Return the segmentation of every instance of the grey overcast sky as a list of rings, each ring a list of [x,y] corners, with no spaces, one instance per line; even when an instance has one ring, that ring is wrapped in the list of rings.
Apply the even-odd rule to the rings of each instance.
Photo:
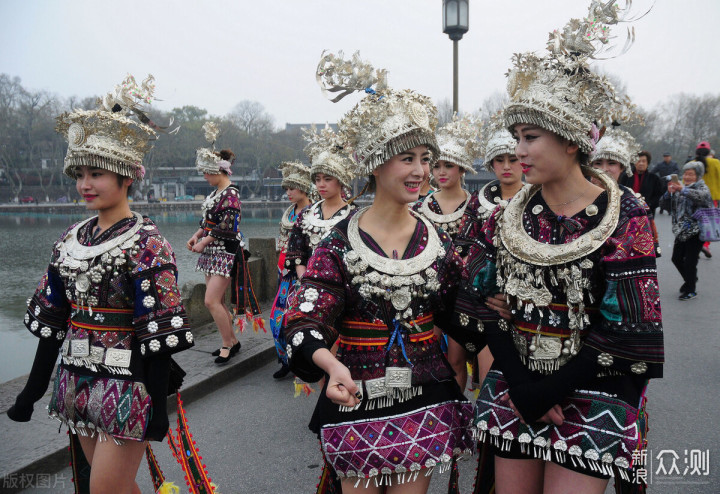
[[[130,72],[140,81],[149,72],[156,77],[157,106],[165,110],[191,104],[207,109],[212,115],[225,115],[239,100],[256,100],[263,104],[278,124],[335,121],[359,99],[355,94],[334,105],[323,97],[313,75],[323,49],[350,54],[359,49],[363,58],[388,70],[391,87],[414,89],[438,101],[452,96],[452,44],[441,28],[441,0],[203,0],[0,0],[0,72],[20,77],[24,86],[34,90],[44,89],[66,97],[104,94]],[[635,102],[647,108],[677,92],[702,94],[720,92],[717,50],[720,45],[720,0],[657,0],[650,14],[635,22],[636,43],[624,56],[596,63],[599,68],[622,78]],[[590,0],[470,0],[470,30],[460,42],[460,110],[475,111],[484,99],[496,91],[505,91],[505,75],[513,52],[542,51],[549,31],[563,26],[572,17],[584,17]],[[636,11],[648,6],[652,0],[635,0]],[[624,25],[614,31],[623,36]]]

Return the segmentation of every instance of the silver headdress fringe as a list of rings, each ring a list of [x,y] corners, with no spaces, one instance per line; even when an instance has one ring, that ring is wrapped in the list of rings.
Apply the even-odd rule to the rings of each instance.
[[[502,111],[492,116],[489,122],[483,128],[483,134],[482,138],[483,148],[481,152],[484,156],[484,165],[487,170],[493,171],[493,166],[492,162],[495,157],[500,155],[507,154],[515,155],[516,142],[512,135],[505,127]]]
[[[207,121],[202,128],[205,138],[210,145],[210,147],[196,149],[196,168],[200,173],[217,174],[221,172],[218,164],[222,160],[219,156],[215,154],[215,143],[220,132],[218,125],[212,121]]]
[[[482,127],[482,122],[478,119],[470,115],[459,117],[455,114],[450,122],[438,129],[436,133],[440,154],[437,160],[444,160],[454,163],[470,173],[476,173],[473,167],[473,162],[479,157],[481,144],[479,139],[479,135]]]
[[[315,75],[324,94],[341,93],[330,100],[335,102],[356,91],[365,91],[366,95],[339,123],[339,137],[345,149],[354,159],[356,176],[370,175],[373,170],[398,154],[418,146],[428,146],[435,160],[440,154],[435,135],[437,123],[437,110],[430,99],[410,90],[395,91],[387,86],[385,69],[375,69],[368,63],[362,61],[356,52],[350,60],[343,59],[343,55],[340,51],[337,55],[323,53]]]
[[[159,132],[166,131],[167,127],[161,127],[154,123],[146,114],[143,105],[149,105],[152,101],[155,88],[154,77],[150,74],[139,86],[132,74],[128,76],[110,92],[98,100],[98,108],[91,110],[74,109],[57,117],[55,130],[66,137],[68,144],[63,173],[75,179],[74,169],[81,166],[92,166],[108,170],[130,178],[142,179],[144,175],[143,158],[150,149]]]
[[[513,66],[508,73],[508,90],[511,100],[505,110],[505,124],[509,129],[520,123],[537,125],[579,145],[581,151],[589,154],[593,152],[599,136],[598,126],[608,125],[613,121],[628,121],[634,115],[634,106],[627,97],[620,98],[608,79],[591,71],[588,62],[612,51],[610,27],[628,20],[633,0],[625,0],[625,8],[620,8],[618,0],[591,0],[588,16],[581,20],[572,18],[561,31],[556,30],[551,33],[547,44],[548,53],[544,58],[531,53],[513,55]],[[634,41],[634,30],[630,29],[623,47],[617,55],[624,53]]]
[[[350,187],[353,179],[353,163],[344,149],[341,137],[337,134],[327,125],[318,132],[314,125],[309,129],[304,129],[303,138],[308,142],[304,150],[311,162],[310,173],[310,181],[314,182],[316,176],[319,172],[334,177],[345,187]]]
[[[282,178],[281,187],[287,187],[301,190],[310,196],[313,190],[313,185],[310,178],[310,169],[305,165],[299,161],[289,161],[281,163],[281,168]]]
[[[631,165],[637,161],[641,148],[632,135],[625,131],[612,127],[607,130],[601,138],[597,145],[596,151],[590,157],[591,161],[602,159],[614,160],[619,162],[623,166],[623,170],[628,176],[632,176],[632,172]]]

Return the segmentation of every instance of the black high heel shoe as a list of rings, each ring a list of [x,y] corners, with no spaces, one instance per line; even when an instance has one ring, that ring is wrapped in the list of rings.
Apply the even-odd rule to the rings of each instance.
[[[231,347],[228,349],[230,349],[230,354],[231,356],[236,354],[240,351],[241,347],[241,343],[239,341]],[[218,349],[211,353],[211,356],[215,356],[216,357],[220,355],[220,353],[221,349]],[[228,348],[229,347],[222,347],[224,348]]]

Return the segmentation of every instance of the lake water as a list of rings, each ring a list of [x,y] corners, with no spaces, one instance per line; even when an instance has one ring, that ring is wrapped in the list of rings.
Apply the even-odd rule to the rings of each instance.
[[[27,298],[32,296],[39,280],[47,268],[52,245],[68,226],[91,215],[56,215],[27,213],[23,214],[0,214],[0,339],[0,383],[30,372],[37,340],[25,327],[23,321]],[[174,248],[179,271],[179,285],[189,282],[203,282],[204,274],[194,270],[198,255],[185,249],[186,240],[198,229],[199,208],[198,213],[180,212],[149,214]],[[279,208],[244,209],[241,228],[246,238],[276,237],[279,229],[279,223],[283,210]]]

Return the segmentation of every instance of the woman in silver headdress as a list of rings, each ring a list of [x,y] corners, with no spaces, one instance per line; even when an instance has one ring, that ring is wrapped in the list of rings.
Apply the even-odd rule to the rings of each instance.
[[[459,231],[455,240],[457,244],[465,246],[465,256],[472,242],[479,237],[483,224],[502,201],[507,202],[523,187],[523,176],[521,163],[515,154],[515,139],[503,125],[502,113],[493,116],[488,124],[483,127],[482,147],[484,154],[483,162],[486,169],[494,173],[498,178],[487,183],[478,191],[473,193],[464,212]],[[485,347],[478,355],[477,364],[473,369],[473,388],[477,389],[484,379],[493,360],[489,347]],[[487,300],[506,318],[510,318],[505,295],[500,294]]]
[[[130,75],[93,110],[78,110],[58,116],[58,131],[66,135],[69,144],[63,172],[77,181],[76,189],[96,216],[69,227],[53,247],[50,264],[29,304],[24,323],[40,340],[28,382],[7,414],[14,421],[30,421],[34,403],[44,395],[60,350],[60,358],[48,414],[65,424],[78,439],[91,468],[89,483],[91,492],[140,493],[134,479],[148,440],[162,441],[168,430],[166,399],[171,382],[171,355],[194,345],[177,285],[177,269],[172,248],[150,219],[130,210],[128,199],[130,185],[144,176],[142,161],[159,129],[139,108],[142,103],[150,103],[154,87],[151,76],[140,85]]]
[[[200,254],[196,269],[204,273],[206,282],[205,305],[211,314],[220,334],[222,342],[221,348],[211,353],[218,365],[225,364],[240,351],[241,345],[233,330],[234,317],[225,304],[225,293],[230,286],[241,331],[246,323],[253,326],[262,325],[259,307],[254,296],[244,253],[245,241],[240,230],[241,206],[239,190],[231,182],[231,168],[235,155],[230,149],[215,151],[213,146],[220,131],[214,122],[206,122],[203,127],[206,140],[211,143],[211,148],[197,149],[196,168],[214,189],[203,202],[200,227],[187,242],[187,249]],[[243,316],[245,321],[239,322]]]
[[[281,186],[286,192],[291,204],[283,214],[280,226],[280,235],[277,242],[279,283],[278,291],[271,310],[270,321],[271,330],[275,341],[276,351],[281,368],[273,374],[273,378],[280,379],[286,376],[289,372],[285,350],[286,343],[284,337],[283,326],[284,316],[288,293],[298,279],[295,269],[289,269],[285,264],[288,241],[298,217],[311,203],[310,196],[313,190],[313,186],[310,180],[310,169],[298,161],[284,162],[281,167],[282,177]]]
[[[571,20],[563,31],[553,31],[545,58],[532,54],[516,55],[508,84],[511,100],[504,112],[505,123],[517,140],[516,152],[528,183],[506,206],[500,208],[487,220],[467,259],[468,285],[460,292],[456,306],[461,309],[469,332],[482,331],[495,359],[481,389],[473,419],[479,440],[493,444],[498,492],[530,493],[572,491],[602,494],[611,476],[637,482],[638,455],[646,446],[645,390],[648,379],[661,377],[664,359],[659,290],[652,235],[645,208],[634,195],[620,190],[612,179],[586,166],[600,134],[596,126],[622,118],[627,106],[620,103],[606,79],[589,71],[587,58],[596,54],[594,42],[607,42],[608,27],[620,19],[617,3],[593,1],[586,20]],[[507,294],[514,316],[509,324],[485,308],[484,297],[499,290]],[[585,176],[598,177],[602,186],[593,185]]]
[[[308,143],[304,150],[311,160],[310,179],[321,199],[299,214],[289,238],[285,260],[286,268],[295,270],[298,278],[301,278],[307,268],[309,258],[320,241],[333,226],[347,217],[356,207],[347,201],[353,176],[348,162],[349,158],[337,145],[337,135],[327,126],[318,132],[313,126],[304,136]]]
[[[466,173],[476,173],[472,165],[479,154],[480,142],[479,138],[480,128],[479,122],[470,116],[459,118],[456,114],[451,121],[436,132],[440,154],[431,167],[432,178],[438,185],[438,190],[430,192],[412,206],[413,210],[430,220],[434,226],[440,228],[448,234],[463,257],[465,244],[456,242],[462,219],[470,202],[471,195],[463,186]],[[456,374],[456,379],[461,388],[465,387],[467,380],[466,354],[463,348],[452,339],[447,339],[447,357]]]
[[[436,110],[429,99],[411,91],[394,91],[385,86],[384,71],[375,71],[356,56],[351,62],[330,54],[322,58],[317,74],[330,90],[345,88],[346,94],[363,89],[368,95],[340,121],[338,145],[353,156],[356,173],[369,177],[368,188],[376,193],[372,204],[334,226],[319,243],[296,290],[290,296],[286,331],[289,366],[300,378],[311,382],[327,376],[310,424],[311,430],[319,436],[328,472],[342,483],[342,492],[426,492],[433,469],[446,470],[456,457],[471,452],[472,439],[467,429],[471,407],[453,377],[453,372],[443,356],[433,326],[445,329],[463,262],[451,245],[449,236],[406,206],[417,200],[423,176],[422,162],[431,163],[438,150],[435,136]],[[337,340],[337,357],[329,350]]]
[[[606,130],[591,156],[591,166],[597,170],[603,171],[615,181],[621,188],[635,194],[645,206],[653,235],[656,257],[661,257],[658,233],[654,219],[654,212],[645,199],[639,192],[635,192],[629,187],[621,185],[625,176],[633,176],[632,164],[636,162],[638,155],[643,153],[640,146],[632,135],[618,128],[619,124],[614,123],[611,129]],[[600,180],[594,177],[590,180],[595,184],[601,186]]]

